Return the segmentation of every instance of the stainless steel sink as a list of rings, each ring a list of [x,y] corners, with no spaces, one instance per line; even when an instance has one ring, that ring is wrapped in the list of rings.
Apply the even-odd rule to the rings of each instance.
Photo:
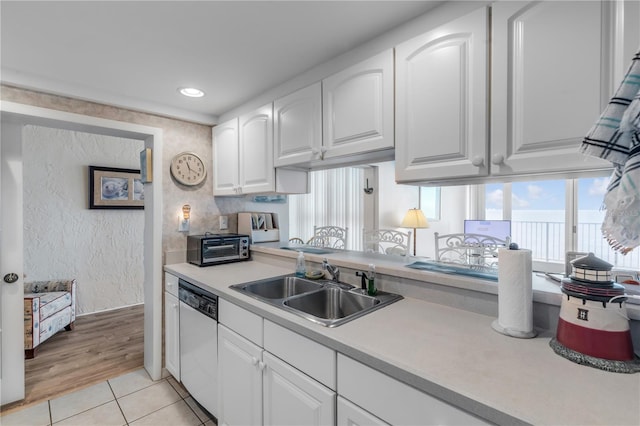
[[[313,281],[292,276],[288,276],[272,280],[255,282],[244,285],[240,287],[243,291],[250,293],[254,295],[268,299],[283,299],[292,296],[324,288],[322,284]]]
[[[380,291],[374,296],[367,296],[363,291],[345,283],[338,283],[324,280],[316,281],[287,275],[248,283],[233,285],[230,288],[324,326],[334,327],[364,315],[401,299],[400,295]]]
[[[329,287],[318,291],[285,300],[284,305],[319,318],[333,320],[347,317],[371,308],[380,303],[380,300],[374,297],[367,296],[333,287]]]

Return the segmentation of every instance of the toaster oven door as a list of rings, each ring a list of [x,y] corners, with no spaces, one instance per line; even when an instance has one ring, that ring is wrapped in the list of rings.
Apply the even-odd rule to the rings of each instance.
[[[235,260],[240,258],[241,249],[240,245],[242,241],[239,239],[208,239],[202,241],[202,253],[203,263],[214,263]]]

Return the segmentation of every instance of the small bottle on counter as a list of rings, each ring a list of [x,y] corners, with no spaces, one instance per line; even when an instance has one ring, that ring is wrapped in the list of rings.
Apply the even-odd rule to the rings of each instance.
[[[298,277],[305,277],[306,271],[305,260],[303,251],[299,251],[296,263],[295,275]]]
[[[368,282],[367,293],[372,296],[376,295],[377,293],[377,289],[375,285],[375,265],[373,264],[369,264],[368,275],[367,273]]]

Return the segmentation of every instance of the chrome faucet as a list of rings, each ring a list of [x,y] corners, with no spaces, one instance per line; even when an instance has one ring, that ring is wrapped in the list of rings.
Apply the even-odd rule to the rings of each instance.
[[[322,269],[328,271],[331,276],[333,281],[337,283],[339,282],[340,272],[338,268],[330,264],[326,258],[324,258],[323,261],[322,265]]]

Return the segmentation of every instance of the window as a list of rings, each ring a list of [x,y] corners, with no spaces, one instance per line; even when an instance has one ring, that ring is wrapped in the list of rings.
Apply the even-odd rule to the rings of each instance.
[[[289,237],[308,241],[313,233],[314,225],[348,227],[347,250],[362,250],[362,229],[397,229],[406,232],[400,225],[408,209],[420,207],[430,222],[440,220],[441,192],[440,188],[395,184],[395,164],[392,160],[366,165],[309,172],[310,194],[289,195]]]
[[[289,236],[300,238],[304,241],[308,241],[313,235],[314,226],[337,226],[348,229],[346,250],[361,250],[362,242],[362,232],[365,212],[364,205],[363,189],[365,185],[363,168],[347,167],[328,170],[313,171],[309,173],[310,187],[310,194],[289,195]]]
[[[428,221],[436,221],[440,220],[440,204],[441,192],[440,187],[420,187],[420,209],[422,210]]]
[[[512,209],[511,218],[513,227],[512,240],[521,246],[531,249],[533,258],[544,262],[564,262],[565,254],[565,209],[566,197],[564,180],[549,180],[547,181],[525,182],[517,182],[512,184],[511,193],[511,205]]]
[[[637,269],[640,265],[640,254],[636,251],[625,256],[612,250],[602,236],[600,228],[606,212],[601,208],[609,177],[551,180],[484,185],[484,219],[510,219],[512,223],[512,241],[517,243],[520,247],[532,250],[534,269],[563,272],[566,251],[592,252],[597,256],[620,268]]]
[[[603,200],[609,181],[609,177],[601,178],[585,178],[577,180],[577,221],[575,231],[576,251],[587,252],[592,252],[597,256],[618,267],[635,270],[640,269],[640,250],[635,250],[625,255],[611,249],[606,240],[602,237],[601,228],[606,212],[603,208]]]

